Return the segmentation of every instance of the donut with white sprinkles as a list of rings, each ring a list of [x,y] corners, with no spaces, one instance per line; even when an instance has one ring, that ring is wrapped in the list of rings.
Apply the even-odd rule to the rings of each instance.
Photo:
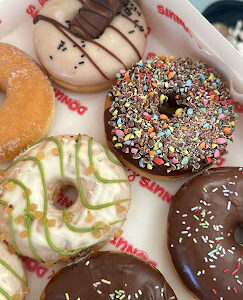
[[[114,252],[107,251],[103,252],[98,252],[94,253],[85,260],[68,266],[62,269],[50,280],[42,294],[40,300],[57,300],[61,299],[66,300],[103,300],[119,300],[177,300],[177,297],[161,273],[156,269],[144,261],[134,255],[120,252]]]
[[[214,69],[199,61],[195,61],[189,58],[185,59],[161,56],[144,62],[140,60],[130,71],[122,70],[117,75],[118,81],[107,94],[105,109],[105,126],[108,145],[119,156],[120,160],[134,170],[148,177],[154,177],[158,179],[173,178],[188,175],[195,171],[199,171],[217,161],[221,155],[225,154],[227,145],[232,142],[232,133],[234,129],[236,114],[232,105],[233,101],[226,85],[221,76]]]
[[[243,269],[242,267],[243,255],[242,235],[236,233],[241,227],[243,223],[243,168],[231,167],[220,168],[212,169],[194,178],[183,185],[173,198],[168,218],[168,247],[175,267],[178,273],[188,288],[201,300],[239,300],[243,298]]]

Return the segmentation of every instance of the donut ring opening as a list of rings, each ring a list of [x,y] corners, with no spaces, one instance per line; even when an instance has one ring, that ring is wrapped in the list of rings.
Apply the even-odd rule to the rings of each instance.
[[[176,93],[172,91],[168,91],[168,92],[166,95],[166,97],[163,103],[158,105],[158,110],[160,114],[165,114],[169,119],[173,117],[175,114],[177,110],[177,109],[184,108],[187,106],[185,105],[181,105],[177,103],[178,97],[179,94],[176,94]]]
[[[239,245],[243,245],[243,223],[242,223],[237,226],[236,227],[234,232],[234,236],[235,240]]]
[[[53,202],[54,207],[60,210],[64,210],[65,208],[69,208],[77,201],[78,197],[78,191],[76,187],[76,186],[69,182],[61,182],[55,186],[54,191],[52,194],[51,199]]]

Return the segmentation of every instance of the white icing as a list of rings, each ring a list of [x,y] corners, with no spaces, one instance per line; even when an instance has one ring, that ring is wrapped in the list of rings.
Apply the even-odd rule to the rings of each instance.
[[[5,291],[11,296],[16,295],[14,294],[23,295],[22,286],[23,288],[23,283],[16,277],[5,267],[1,264],[0,265],[0,288],[1,288]],[[9,253],[9,252],[6,245],[2,242],[0,242],[0,259],[7,263],[19,276],[25,280],[25,275],[22,263],[21,262],[17,255]],[[0,300],[6,300],[5,296],[0,293]]]
[[[64,180],[60,174],[60,157],[52,155],[52,149],[57,147],[53,141],[45,141],[29,149],[19,157],[35,157],[39,151],[43,151],[46,157],[40,161],[43,165],[48,192],[48,208],[47,219],[55,219],[57,222],[55,227],[49,228],[50,235],[53,243],[59,248],[67,250],[74,250],[91,245],[113,238],[114,234],[121,226],[122,222],[112,225],[112,230],[108,233],[103,233],[99,239],[95,238],[92,233],[77,233],[69,230],[63,220],[63,211],[56,208],[51,199],[55,188],[70,184],[78,189],[75,165],[76,135],[72,138],[68,137],[58,137],[62,145],[64,154]],[[80,164],[80,175],[84,194],[88,203],[94,205],[98,205],[123,199],[130,199],[130,186],[129,182],[105,184],[97,180],[94,174],[87,175],[86,171],[89,167],[88,148],[89,137],[82,136],[82,141],[79,154]],[[22,161],[11,167],[6,173],[5,177],[17,178],[31,190],[30,202],[38,205],[37,210],[43,212],[44,208],[44,200],[42,183],[38,166],[33,161]],[[67,211],[71,211],[75,215],[71,223],[73,226],[82,228],[91,227],[98,221],[102,221],[106,224],[126,218],[126,210],[123,214],[118,214],[115,205],[98,210],[90,210],[94,218],[91,223],[87,223],[85,219],[89,211],[82,203],[79,196],[77,200]],[[92,149],[95,169],[99,172],[102,177],[108,179],[128,179],[124,169],[110,161],[106,155],[103,146],[93,141]],[[35,219],[32,223],[32,238],[33,246],[40,258],[45,261],[48,260],[57,261],[60,255],[48,246],[44,227]],[[17,185],[13,191],[9,191],[1,187],[2,192],[1,199],[13,205],[13,220],[18,216],[23,214],[26,207],[26,200],[20,187]],[[18,224],[13,221],[15,241],[22,255],[34,257],[28,243],[28,238],[20,238],[19,234],[26,230],[24,223]],[[9,233],[8,216],[4,211],[3,207],[0,205],[0,215],[2,219],[0,226],[0,231]],[[129,201],[120,204],[128,209],[129,207]]]
[[[105,83],[107,81],[86,57],[81,58],[82,53],[78,48],[74,48],[72,43],[60,32],[51,24],[45,21],[39,21],[34,27],[33,33],[34,39],[34,44],[37,55],[46,70],[55,78],[75,86],[86,85],[93,85]],[[106,28],[104,32],[99,38],[95,40],[117,56],[129,69],[134,62],[140,59],[130,44],[120,35],[111,28]],[[145,31],[141,32],[133,23],[120,15],[116,16],[110,24],[120,30],[132,43],[138,50],[141,56],[143,55],[146,43],[146,25],[143,15],[138,16],[137,11],[141,11],[134,1],[129,1],[137,8],[136,12],[132,11],[131,20],[138,20],[138,25],[143,27]],[[49,0],[41,10],[39,14],[52,18],[67,27],[66,20],[72,20],[76,14],[78,10],[82,5],[79,0]],[[85,50],[109,79],[114,79],[116,74],[120,69],[124,69],[123,65],[113,57],[99,47],[89,42],[85,41]],[[82,46],[81,40],[71,34],[66,32],[72,39]],[[61,40],[65,42],[65,47],[57,50]],[[134,29],[134,33],[128,33]],[[61,51],[66,47],[67,51]],[[49,59],[51,55],[54,59]],[[83,64],[79,65],[82,60]]]

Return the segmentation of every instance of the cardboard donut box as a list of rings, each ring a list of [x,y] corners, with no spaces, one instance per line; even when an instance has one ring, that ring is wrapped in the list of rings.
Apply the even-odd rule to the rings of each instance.
[[[138,0],[147,22],[148,28],[148,40],[144,58],[152,57],[156,55],[172,55],[176,57],[189,57],[198,58],[212,66],[223,75],[229,86],[235,103],[235,107],[239,115],[234,135],[234,142],[228,146],[228,154],[219,160],[216,166],[243,166],[243,157],[242,153],[243,143],[241,128],[243,121],[243,58],[208,22],[187,0]],[[124,232],[122,236],[111,241],[104,249],[123,251],[137,255],[159,269],[174,290],[179,300],[189,300],[196,299],[186,288],[176,273],[171,262],[167,246],[167,217],[171,198],[185,180],[165,181],[156,181],[139,175],[131,170],[127,169],[127,173],[132,187],[132,201],[127,220],[123,228]],[[92,136],[100,143],[105,143],[103,116],[104,103],[106,92],[94,94],[83,94],[73,93],[58,87],[54,86],[56,101],[56,112],[50,135],[67,134],[76,134],[80,133]],[[36,59],[32,41],[32,21],[47,0],[1,0],[0,5],[0,41],[12,44],[24,50]],[[37,300],[46,284],[62,264],[49,268],[31,258],[23,257],[22,259],[27,269],[31,293],[26,299],[31,300]],[[62,193],[57,200],[61,206],[68,206],[72,201],[71,197]]]

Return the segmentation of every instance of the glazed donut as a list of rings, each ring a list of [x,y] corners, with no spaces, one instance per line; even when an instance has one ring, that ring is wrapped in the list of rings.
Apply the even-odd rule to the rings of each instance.
[[[73,0],[49,0],[40,11],[39,15],[35,17],[34,22],[33,37],[35,50],[39,60],[54,82],[60,86],[76,92],[95,92],[106,89],[111,87],[115,80],[117,72],[121,69],[128,68],[142,57],[146,46],[146,25],[142,14],[139,7],[134,1],[120,0],[109,1],[105,0],[91,0],[87,1]],[[85,34],[76,33],[77,24],[82,27],[82,30]],[[123,8],[121,3],[126,3]]]
[[[59,271],[51,280],[43,292],[40,300],[77,299],[90,299],[94,300],[107,299],[130,299],[173,300],[177,299],[173,291],[159,271],[144,261],[131,254],[116,252],[110,252],[97,252],[84,261],[66,267]]]
[[[45,136],[49,130],[51,125],[54,113],[55,98],[53,89],[49,81],[36,63],[25,53],[19,49],[9,44],[0,43],[0,90],[4,91],[6,95],[6,99],[0,107],[0,162],[11,160],[30,144],[36,140]]]
[[[95,142],[91,137],[80,136],[68,136],[50,137],[42,139],[17,158],[6,170],[0,186],[1,196],[0,214],[1,218],[0,227],[0,232],[6,232],[10,235],[6,241],[15,248],[16,253],[43,261],[50,265],[60,260],[66,260],[70,257],[78,254],[83,255],[113,238],[117,233],[125,220],[130,201],[130,183],[122,166],[110,153],[107,148]],[[61,191],[70,186],[77,190],[79,196],[72,206],[62,210],[56,206],[57,196]]]
[[[243,246],[237,243],[234,237],[235,229],[241,224],[243,224],[243,169],[231,167],[220,168],[212,169],[194,178],[183,185],[173,198],[168,217],[168,246],[172,260],[177,271],[188,288],[201,300],[242,300],[243,290],[242,282],[243,278],[242,262]]]
[[[158,179],[170,179],[190,175],[192,171],[199,171],[213,163],[224,153],[227,145],[232,139],[232,134],[235,124],[235,116],[229,91],[218,73],[203,63],[189,59],[178,59],[163,56],[150,59],[146,62],[140,61],[131,70],[124,72],[123,70],[117,75],[118,81],[108,93],[105,106],[105,130],[109,148],[117,154],[120,160],[130,168],[147,177]]]
[[[23,300],[29,292],[27,285],[27,277],[21,261],[18,256],[14,254],[9,252],[6,244],[1,241],[0,244],[0,300]],[[0,236],[0,240],[5,237],[6,233],[2,233]]]

